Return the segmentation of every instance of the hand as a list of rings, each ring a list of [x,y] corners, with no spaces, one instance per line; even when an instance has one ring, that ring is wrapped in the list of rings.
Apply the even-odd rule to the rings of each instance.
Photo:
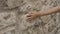
[[[29,12],[27,16],[27,21],[30,21],[35,19],[39,16],[39,12]]]

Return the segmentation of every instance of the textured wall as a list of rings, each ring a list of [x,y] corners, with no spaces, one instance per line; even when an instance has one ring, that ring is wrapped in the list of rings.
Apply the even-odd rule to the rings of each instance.
[[[32,23],[30,23],[26,21],[27,17],[26,16],[29,11],[40,11],[47,10],[56,6],[60,5],[60,0],[0,0],[0,34],[60,34],[60,20],[59,22],[60,18],[58,17],[60,17],[59,13],[48,15],[40,17],[35,20],[32,21]]]

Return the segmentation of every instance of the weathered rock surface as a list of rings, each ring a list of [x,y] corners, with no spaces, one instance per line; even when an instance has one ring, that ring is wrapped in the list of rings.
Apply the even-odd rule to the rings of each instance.
[[[0,0],[0,34],[60,34],[60,14],[58,13],[44,16],[38,18],[32,21],[31,23],[26,21],[27,17],[26,16],[28,12],[33,11],[42,11],[50,9],[56,6],[60,5],[60,0]]]

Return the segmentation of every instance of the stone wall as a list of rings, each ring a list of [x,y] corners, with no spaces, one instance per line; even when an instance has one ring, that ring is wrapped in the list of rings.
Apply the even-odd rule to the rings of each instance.
[[[50,9],[56,6],[60,5],[60,0],[0,0],[0,34],[60,34],[60,20],[59,22],[60,18],[58,17],[60,17],[59,13],[52,14],[50,15],[42,16],[38,18],[37,19],[32,21],[32,23],[30,23],[26,21],[27,17],[26,16],[28,12],[33,11],[42,11]]]

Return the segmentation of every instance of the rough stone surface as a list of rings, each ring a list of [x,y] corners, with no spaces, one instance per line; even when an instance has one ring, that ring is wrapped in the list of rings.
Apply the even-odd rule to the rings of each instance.
[[[50,9],[56,6],[60,5],[60,0],[0,0],[0,34],[60,34],[60,14],[58,13],[44,16],[38,18],[32,21],[31,22],[31,23],[26,21],[27,17],[26,16],[28,12],[33,11],[42,11]]]

